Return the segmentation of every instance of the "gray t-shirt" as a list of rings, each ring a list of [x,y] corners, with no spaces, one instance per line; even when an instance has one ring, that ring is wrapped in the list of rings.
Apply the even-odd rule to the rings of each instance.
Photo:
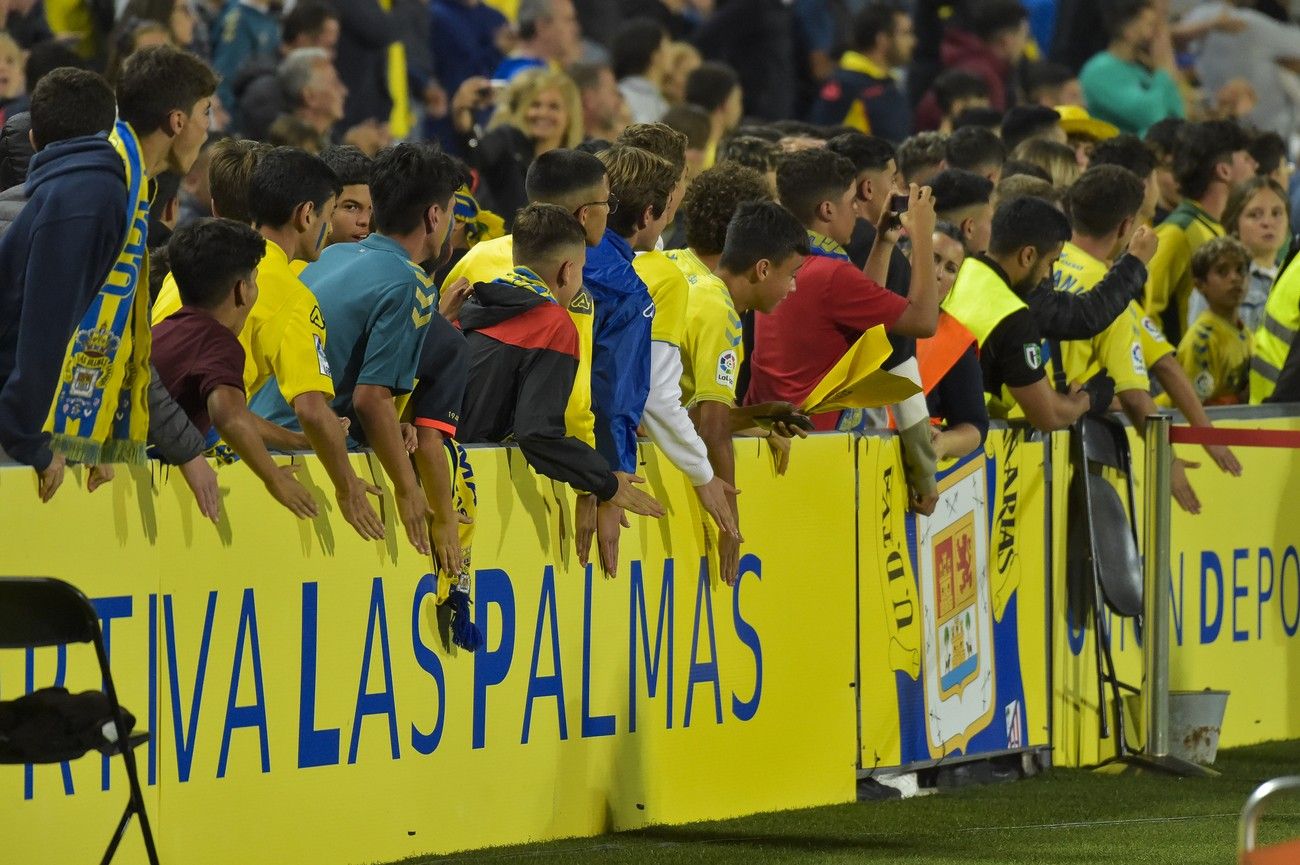
[[[1196,23],[1215,19],[1226,12],[1247,24],[1240,32],[1232,33],[1214,30],[1192,46],[1196,59],[1196,70],[1210,98],[1229,81],[1239,78],[1246,80],[1253,86],[1259,101],[1248,119],[1259,128],[1274,131],[1285,137],[1291,133],[1300,114],[1300,81],[1277,62],[1286,59],[1300,60],[1300,27],[1282,23],[1252,9],[1236,7],[1229,3],[1218,0],[1200,4],[1183,18],[1183,23]]]

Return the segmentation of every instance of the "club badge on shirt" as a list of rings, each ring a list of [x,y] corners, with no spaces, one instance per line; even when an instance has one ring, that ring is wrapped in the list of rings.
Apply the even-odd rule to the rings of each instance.
[[[733,349],[724,352],[719,356],[715,378],[716,384],[733,389],[736,385],[739,362],[737,354]]]
[[[1024,344],[1024,356],[1027,366],[1032,370],[1038,370],[1042,365],[1042,351],[1041,346],[1037,343]]]
[[[325,351],[324,344],[319,335],[313,335],[318,361],[318,368],[321,375],[332,378],[331,369]]]

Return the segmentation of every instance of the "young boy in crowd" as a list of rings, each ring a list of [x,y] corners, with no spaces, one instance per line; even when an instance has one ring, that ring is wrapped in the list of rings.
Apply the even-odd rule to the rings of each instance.
[[[152,357],[163,383],[198,430],[205,435],[213,427],[264,484],[274,498],[301,519],[317,516],[318,507],[310,492],[287,471],[275,465],[262,440],[256,419],[248,408],[244,388],[245,352],[238,339],[258,295],[255,271],[265,252],[265,240],[252,228],[229,220],[205,218],[175,232],[168,245],[168,258],[184,305],[153,329]]]
[[[1203,295],[1209,306],[1194,322],[1178,346],[1178,361],[1191,379],[1197,395],[1204,404],[1234,404],[1247,402],[1249,364],[1253,346],[1252,337],[1238,316],[1238,309],[1245,294],[1245,280],[1251,257],[1244,245],[1234,238],[1220,237],[1205,243],[1192,256],[1191,269],[1197,290]]]
[[[333,411],[350,421],[351,438],[373,449],[393,484],[399,517],[413,546],[424,555],[430,552],[426,518],[430,515],[426,498],[416,479],[401,432],[394,398],[412,392],[427,327],[438,314],[436,286],[418,262],[438,257],[453,221],[454,195],[463,180],[458,162],[428,145],[404,143],[381,152],[372,165],[368,187],[375,200],[375,232],[359,243],[334,244],[302,272],[302,279],[315,298],[330,339],[324,346],[324,364],[331,374],[334,386]],[[295,413],[277,390],[266,389],[251,402],[254,411],[274,423],[292,425]]]
[[[470,374],[460,432],[466,443],[515,441],[535,471],[595,495],[600,501],[647,516],[660,517],[665,512],[656,500],[632,486],[643,481],[630,472],[613,471],[600,453],[564,431],[564,412],[577,364],[577,334],[565,310],[582,285],[586,245],[584,228],[571,214],[557,205],[533,204],[520,211],[513,226],[515,270],[491,282],[478,284],[459,316],[470,351]]]
[[[342,188],[333,214],[331,232],[327,243],[331,244],[362,241],[370,234],[374,209],[369,185],[372,159],[357,147],[350,145],[330,145],[321,154],[321,158],[337,175]]]

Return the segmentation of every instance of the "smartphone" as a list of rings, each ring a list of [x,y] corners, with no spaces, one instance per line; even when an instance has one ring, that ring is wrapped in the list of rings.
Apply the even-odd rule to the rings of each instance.
[[[797,412],[758,416],[754,418],[761,428],[769,429],[776,423],[781,423],[810,432],[814,429],[814,424],[808,416]]]
[[[891,196],[891,203],[890,208],[892,213],[900,214],[908,211],[910,199],[910,194],[895,194]]]

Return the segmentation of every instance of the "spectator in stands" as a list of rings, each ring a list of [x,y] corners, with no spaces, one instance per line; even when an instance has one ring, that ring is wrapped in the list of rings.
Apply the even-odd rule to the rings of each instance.
[[[957,168],[973,172],[986,177],[995,184],[1001,179],[1001,169],[1007,155],[1005,146],[997,135],[988,129],[974,126],[957,129],[945,139],[944,161],[946,168]]]
[[[1105,141],[1119,134],[1119,130],[1113,125],[1092,117],[1085,108],[1078,106],[1062,106],[1057,110],[1061,117],[1061,126],[1066,135],[1067,142],[1075,149],[1077,159],[1081,165],[1086,165],[1098,143]]]
[[[1108,5],[1105,21],[1111,40],[1107,50],[1094,56],[1083,67],[1079,77],[1091,115],[1116,125],[1121,131],[1142,135],[1155,123],[1168,117],[1184,117],[1186,111],[1176,83],[1176,72],[1167,23],[1161,21],[1157,10],[1150,0],[1114,0]]]
[[[717,162],[732,162],[755,170],[763,175],[774,196],[776,189],[776,167],[780,151],[774,143],[758,137],[743,135],[736,135],[723,141],[718,152]]]
[[[910,62],[916,41],[911,18],[904,8],[891,2],[877,2],[865,7],[854,19],[851,41],[853,48],[841,56],[838,70],[823,86],[809,116],[812,122],[827,125],[843,125],[899,143],[912,133],[912,111],[906,95],[894,80],[891,70],[904,67]]]
[[[990,106],[1001,112],[1014,104],[1016,95],[1015,64],[1019,62],[1029,37],[1028,17],[1019,0],[984,0],[968,7],[965,25],[952,23],[945,29],[941,49],[943,69],[962,69],[983,79],[988,87]],[[935,95],[931,91],[917,108],[917,129],[936,129],[941,118]]]
[[[897,163],[904,184],[928,185],[934,176],[944,169],[947,157],[947,136],[934,132],[923,132],[910,137],[901,144],[897,152]]]
[[[670,108],[664,115],[662,123],[685,137],[686,143],[684,156],[686,167],[686,182],[699,175],[708,165],[710,152],[712,128],[709,115],[701,108],[693,104],[682,103]]]
[[[595,64],[579,63],[569,68],[569,73],[578,89],[583,113],[583,128],[585,138],[614,140],[631,121],[627,105],[610,66],[606,64]]]
[[[982,254],[987,251],[992,229],[994,183],[987,178],[969,171],[949,168],[937,175],[931,180],[937,218],[954,226],[959,233],[967,256]]]
[[[716,479],[724,488],[733,526],[739,526],[735,479],[734,432],[754,426],[758,418],[790,418],[797,412],[792,404],[765,404],[736,409],[736,374],[743,350],[738,320],[750,309],[771,314],[794,288],[795,274],[808,253],[807,234],[796,218],[786,209],[770,201],[754,200],[741,203],[729,221],[722,250],[714,270],[699,272],[700,258],[682,254],[675,262],[689,282],[683,313],[680,389],[674,388],[682,406],[689,408]],[[720,579],[734,586],[738,569],[741,538],[737,530],[718,537]],[[758,173],[746,170],[752,192],[763,188]],[[776,428],[786,431],[784,423],[778,421],[771,435],[782,437]],[[699,226],[704,216],[697,210],[695,224]],[[778,463],[777,473],[784,473],[785,465]]]
[[[244,350],[238,339],[258,295],[255,270],[265,251],[265,240],[250,227],[230,220],[206,218],[178,231],[168,244],[167,256],[184,306],[152,329],[152,356],[162,382],[200,433],[206,435],[214,428],[263,483],[270,495],[301,519],[316,517],[319,509],[311,493],[292,477],[292,468],[282,469],[274,463],[261,437],[257,418],[249,411],[244,390]]]
[[[110,47],[105,76],[112,85],[117,83],[123,63],[134,53],[144,48],[167,44],[171,44],[171,37],[166,25],[158,22],[131,18],[120,21],[110,36]]]
[[[1222,225],[1227,234],[1240,241],[1250,254],[1245,291],[1238,305],[1237,314],[1248,332],[1253,333],[1263,323],[1265,305],[1279,272],[1279,257],[1290,239],[1287,199],[1282,187],[1268,177],[1255,177],[1234,187],[1225,207]],[[1196,321],[1210,307],[1204,293],[1194,292],[1189,299],[1188,321]]]
[[[951,131],[956,131],[966,127],[979,127],[995,133],[999,131],[1004,114],[1001,110],[989,107],[972,107],[964,110],[951,119]]]
[[[503,95],[489,130],[470,151],[470,164],[479,171],[482,185],[477,193],[482,204],[500,215],[511,225],[515,212],[527,203],[525,182],[528,165],[539,155],[560,147],[573,148],[581,141],[583,117],[577,90],[572,81],[563,73],[538,70],[518,76]]]
[[[1247,401],[1249,390],[1248,375],[1253,344],[1251,334],[1238,315],[1238,309],[1246,293],[1245,281],[1250,261],[1250,252],[1236,238],[1218,237],[1202,245],[1192,256],[1191,268],[1197,289],[1205,298],[1208,307],[1193,322],[1178,346],[1178,360],[1194,385],[1197,396],[1207,405],[1233,404]]]
[[[1174,153],[1179,131],[1187,122],[1180,118],[1168,118],[1152,125],[1143,137],[1146,144],[1150,147],[1157,157],[1157,175],[1159,183],[1160,197],[1153,220],[1153,225],[1160,225],[1179,204],[1182,198],[1178,181],[1174,173]]]
[[[913,237],[915,248],[911,281],[906,298],[892,293],[882,286],[892,247],[878,238],[867,269],[879,278],[874,279],[850,263],[844,244],[849,241],[857,220],[857,173],[851,160],[825,149],[811,149],[785,156],[778,165],[779,198],[807,228],[812,255],[798,274],[796,293],[772,315],[758,315],[751,383],[746,403],[785,402],[800,405],[820,380],[848,350],[859,335],[876,325],[906,336],[932,336],[938,316],[931,246],[933,211],[928,189],[912,191],[908,213],[903,219]],[[814,417],[818,429],[834,429],[839,419],[835,414]]]
[[[332,61],[336,51],[340,35],[339,17],[332,4],[321,0],[298,0],[282,19],[282,50],[288,53],[301,48],[319,48],[328,51]]]
[[[576,217],[584,228],[588,247],[596,247],[604,237],[609,214],[618,209],[618,201],[611,194],[604,164],[594,155],[576,150],[558,149],[539,156],[529,168],[526,186],[530,204],[557,204]],[[566,308],[577,332],[576,372],[565,413],[566,434],[595,448],[595,422],[591,407],[594,307],[590,293],[581,288]],[[477,243],[449,273],[444,283],[444,296],[457,291],[457,286],[470,286],[502,277],[513,270],[513,235]],[[577,548],[580,563],[585,567],[596,526],[596,498],[588,493],[579,495],[575,513]]]
[[[1014,159],[1010,159],[1003,165],[1002,177],[999,186],[1016,177],[1029,177],[1044,182],[1050,189],[1051,185],[1051,177],[1046,170],[1032,163]]]
[[[716,160],[717,149],[723,137],[733,132],[738,126],[742,117],[743,105],[743,94],[734,70],[724,64],[712,62],[704,64],[692,73],[686,83],[685,102],[702,108],[709,116],[710,130],[703,167],[711,167]]]
[[[228,4],[215,21],[213,29],[213,66],[219,77],[218,97],[224,106],[236,106],[235,83],[245,68],[257,64],[274,64],[279,60],[281,35],[278,20],[271,10],[271,0],[242,0]]]
[[[43,3],[36,0],[10,0],[0,13],[0,28],[12,35],[25,50],[52,40],[54,36],[49,25]]]
[[[1066,143],[1066,134],[1060,123],[1061,115],[1053,108],[1030,104],[1011,108],[1004,117],[1001,124],[1001,138],[1007,150],[1014,152],[1018,146],[1027,141],[1042,139],[1062,144]]]
[[[308,125],[324,140],[330,140],[335,126],[344,118],[344,107],[348,92],[326,50],[321,48],[301,48],[291,52],[280,65],[277,75],[281,90],[287,101],[285,107],[296,118]]]
[[[659,77],[655,83],[669,106],[679,104],[686,100],[686,84],[691,74],[702,65],[703,59],[698,51],[692,44],[685,42],[670,42],[666,50],[666,57]]]
[[[968,109],[981,108],[989,108],[989,91],[987,83],[980,77],[959,69],[952,69],[944,72],[937,77],[932,86],[942,118],[938,125],[938,131],[945,134],[952,132],[954,120]]]
[[[0,124],[4,123],[9,117],[28,110],[28,102],[22,51],[16,41],[6,33],[0,30]]]
[[[403,73],[407,66],[404,50],[400,67],[389,68],[397,60],[392,49],[401,42],[405,34],[401,17],[381,0],[349,0],[336,6],[339,17],[340,34],[334,58],[335,66],[348,94],[345,106],[344,127],[356,134],[377,138],[373,148],[354,138],[349,141],[372,153],[395,138],[399,140],[407,136],[411,109],[409,76]]]
[[[1192,44],[1197,78],[1208,93],[1214,93],[1235,81],[1244,81],[1250,85],[1256,96],[1255,106],[1244,119],[1257,128],[1290,135],[1300,118],[1292,76],[1300,61],[1300,28],[1293,23],[1281,23],[1253,8],[1251,3],[1228,0],[1211,0],[1201,3],[1181,18],[1180,25],[1205,34]]]
[[[302,280],[315,296],[329,339],[325,344],[325,367],[332,371],[335,395],[330,406],[339,417],[350,419],[350,437],[360,445],[373,449],[393,485],[399,517],[410,543],[423,555],[431,553],[425,520],[433,514],[417,481],[399,425],[395,399],[413,391],[423,343],[430,320],[438,314],[434,281],[417,262],[437,260],[453,222],[454,195],[464,179],[458,162],[429,145],[404,143],[383,151],[372,164],[369,183],[375,204],[375,232],[357,244],[335,244],[302,272]],[[265,389],[253,399],[253,410],[273,423],[292,426],[295,412],[276,390]],[[449,512],[442,517],[451,526],[457,525]],[[421,370],[422,377],[437,375],[438,370]]]
[[[337,243],[360,242],[370,235],[373,215],[373,202],[369,184],[373,161],[356,147],[348,145],[332,145],[321,152],[321,158],[338,177],[341,189],[331,222],[327,246]]]
[[[326,138],[304,120],[292,115],[281,115],[271,125],[266,134],[266,141],[274,147],[288,147],[304,151],[313,155],[319,155],[326,146]]]
[[[1048,174],[1054,187],[1063,191],[1069,187],[1082,172],[1076,152],[1071,146],[1052,140],[1037,138],[1022,142],[1012,154],[1014,159],[1036,165]]]
[[[502,60],[492,75],[494,79],[509,80],[522,72],[541,67],[554,70],[563,68],[579,59],[581,34],[572,0],[520,0],[515,20],[518,29],[519,45],[511,55]]]
[[[990,413],[1004,416],[1015,403],[1034,427],[1045,432],[1068,427],[1089,411],[1106,412],[1113,396],[1113,385],[1103,373],[1089,380],[1085,388],[1062,394],[1053,389],[1046,376],[1042,333],[1023,297],[1051,275],[1053,265],[1071,234],[1067,218],[1050,204],[1034,197],[1024,197],[999,207],[995,214],[988,255],[966,260],[942,308],[971,333],[978,343],[985,391],[991,396]]]
[[[716,4],[715,12],[705,20],[695,38],[695,43],[705,58],[726,63],[738,73],[744,93],[746,115],[773,121],[796,115],[797,75],[794,58],[794,30],[792,12],[788,4],[771,0],[723,0]]]
[[[983,392],[982,377],[975,337],[949,314],[941,310],[935,336],[916,341],[916,357],[929,417],[943,421],[943,427],[933,433],[933,449],[936,461],[959,458],[981,447],[987,435],[989,420]],[[940,221],[935,226],[933,241],[937,295],[941,304],[951,290],[966,256],[962,231],[951,223]]]
[[[503,59],[500,46],[503,33],[509,32],[510,24],[507,18],[491,5],[480,0],[432,0],[429,5],[431,14],[430,35],[435,77],[447,91],[453,93],[469,78],[490,78]]]
[[[1249,154],[1257,162],[1256,175],[1269,178],[1284,190],[1289,190],[1294,167],[1290,157],[1287,144],[1277,133],[1265,132],[1253,137],[1248,147]]]
[[[121,217],[147,206],[146,179],[168,170],[187,173],[207,135],[208,110],[216,83],[211,70],[197,58],[167,47],[140,51],[126,67],[117,92],[118,122],[112,143],[99,136],[51,132],[51,146],[33,158],[27,182],[30,200],[0,242],[0,266],[5,328],[0,333],[0,446],[13,458],[35,468],[41,476],[40,494],[47,502],[62,481],[64,458],[51,450],[51,436],[43,432],[70,341],[77,330],[96,327],[82,317],[125,251],[128,226]],[[41,148],[46,123],[41,114],[49,109],[50,128],[102,129],[110,120],[105,112],[113,103],[102,78],[71,70],[50,80],[50,86],[33,94],[33,143]],[[104,442],[102,428],[90,431],[95,440],[75,439],[90,454]],[[128,357],[117,356],[113,362],[134,363],[147,356],[147,342]],[[143,262],[128,258],[120,263],[139,274]],[[128,288],[145,292],[147,279]],[[103,386],[96,389],[100,399],[110,398]],[[131,189],[137,190],[137,199],[127,204]],[[216,513],[209,499],[205,513]]]
[[[605,506],[658,518],[665,512],[656,500],[632,486],[643,479],[610,466],[603,456],[583,441],[565,434],[564,413],[577,365],[577,339],[570,317],[564,312],[582,288],[586,245],[584,228],[572,215],[557,205],[533,204],[522,210],[516,224],[513,248],[514,270],[491,282],[479,283],[460,314],[470,353],[470,369],[461,434],[466,442],[516,442],[534,471],[593,494]],[[618,564],[602,550],[602,564],[611,573]]]
[[[685,170],[648,151],[618,143],[600,155],[607,169],[611,195],[619,200],[619,209],[610,213],[603,241],[587,254],[582,277],[596,304],[592,366],[592,405],[595,417],[597,450],[615,470],[631,474],[637,465],[636,429],[641,420],[650,386],[651,360],[650,341],[654,306],[645,283],[632,266],[635,251],[652,250],[669,219],[672,196]],[[615,538],[620,516],[612,506],[604,506],[597,522],[612,525]]]
[[[1082,86],[1075,72],[1067,66],[1061,64],[1043,61],[1027,65],[1023,78],[1026,102],[1051,108],[1062,106],[1085,106]]]
[[[130,0],[118,16],[122,20],[128,20],[132,18],[156,22],[166,27],[172,43],[178,47],[190,50],[195,50],[197,19],[187,0]],[[207,52],[206,47],[202,47],[197,53],[204,56]]]
[[[633,123],[645,123],[659,121],[668,108],[668,104],[655,81],[662,76],[666,64],[668,40],[667,34],[659,23],[650,18],[637,18],[626,23],[618,31],[611,46],[611,65],[630,114]]]
[[[1187,308],[1192,288],[1190,260],[1196,249],[1205,242],[1224,233],[1219,221],[1233,186],[1254,176],[1256,164],[1247,151],[1249,138],[1241,128],[1230,120],[1187,124],[1180,131],[1175,145],[1173,169],[1183,197],[1181,203],[1157,229],[1160,241],[1156,256],[1151,263],[1144,305],[1148,316],[1162,325],[1165,335],[1172,341],[1179,340],[1188,323]]]

